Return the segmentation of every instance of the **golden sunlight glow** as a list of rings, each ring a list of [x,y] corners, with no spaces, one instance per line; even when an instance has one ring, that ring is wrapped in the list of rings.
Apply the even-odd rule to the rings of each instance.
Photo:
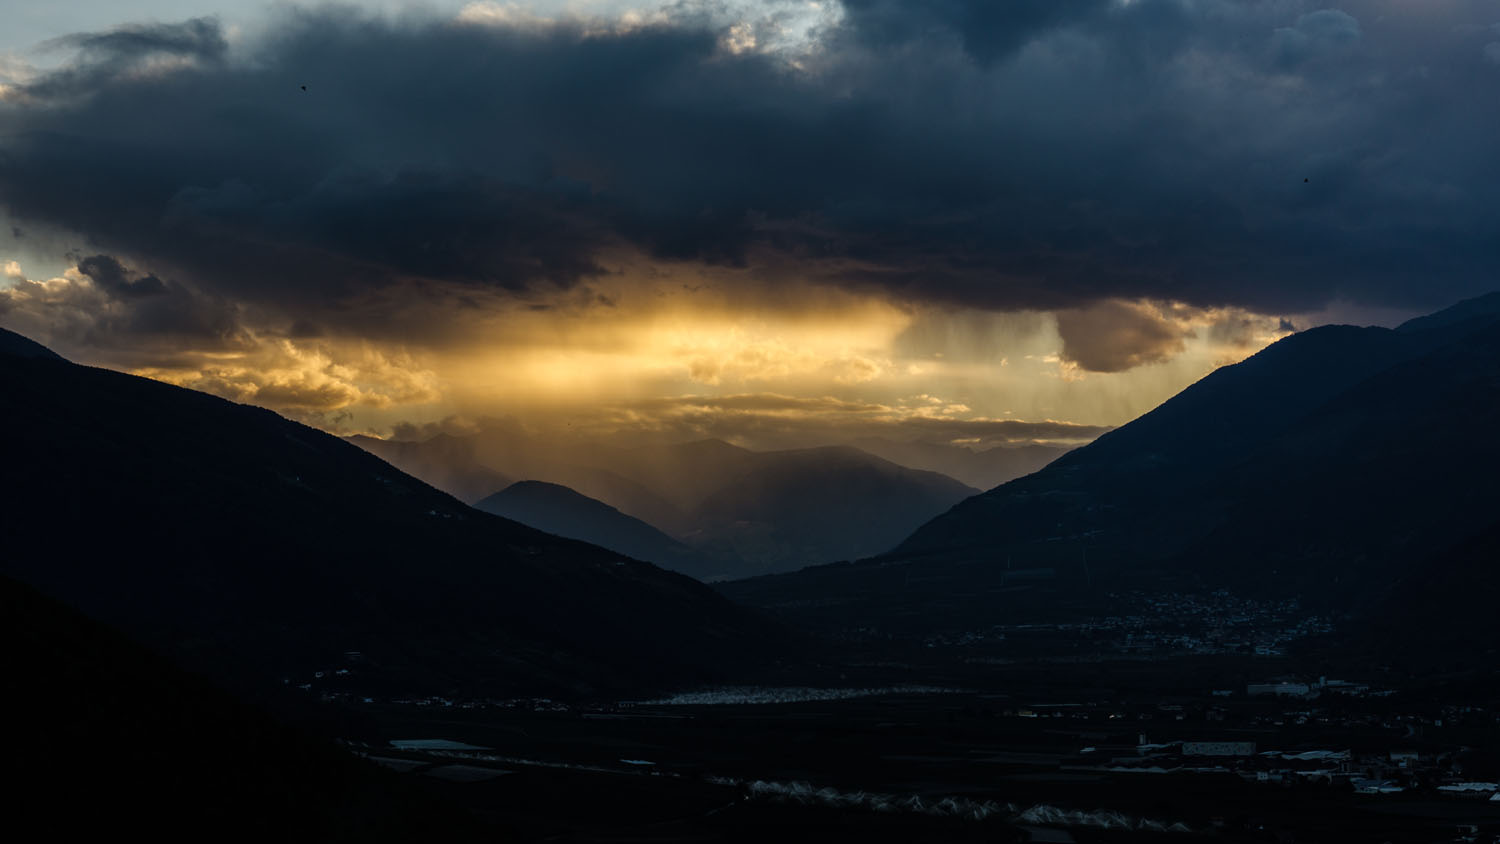
[[[438,327],[429,338],[378,339],[377,332],[329,327],[307,336],[245,307],[232,309],[236,325],[213,336],[131,337],[114,345],[95,328],[71,337],[62,330],[85,313],[124,309],[77,269],[45,281],[27,280],[16,262],[9,261],[0,300],[21,331],[33,317],[37,334],[83,361],[115,365],[141,375],[263,406],[336,432],[388,434],[395,424],[505,416],[530,424],[598,433],[651,432],[683,437],[711,434],[750,443],[770,429],[795,442],[795,428],[822,442],[845,430],[900,432],[921,424],[924,437],[968,442],[986,422],[1052,420],[1090,426],[1122,425],[1220,365],[1240,360],[1286,333],[1279,318],[1230,309],[1200,309],[1169,302],[1106,300],[1076,311],[997,313],[904,303],[824,286],[757,280],[744,270],[656,267],[645,273],[629,265],[588,285],[530,298],[463,295],[463,307],[438,294],[372,306],[361,313],[388,308],[387,322]]]

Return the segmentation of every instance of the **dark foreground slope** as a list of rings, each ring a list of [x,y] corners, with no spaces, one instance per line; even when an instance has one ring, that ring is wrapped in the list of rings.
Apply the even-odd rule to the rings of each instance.
[[[1495,606],[1500,594],[1500,522],[1496,522],[1481,533],[1439,553],[1403,576],[1374,612],[1335,640],[1342,650],[1366,657],[1369,661],[1407,672],[1463,675],[1476,670],[1494,672],[1500,664],[1500,616]],[[1500,691],[1500,676],[1493,676],[1491,692]]]
[[[1487,527],[1500,494],[1500,442],[1487,434],[1500,424],[1500,323],[1494,298],[1459,306],[1460,317],[1422,320],[1397,330],[1329,326],[1294,335],[1235,366],[1220,369],[1145,416],[1061,458],[1041,471],[965,501],[921,528],[890,554],[863,563],[729,585],[726,592],[765,606],[817,606],[820,613],[857,623],[934,626],[1037,615],[1104,589],[1224,586],[1269,596],[1293,596],[1341,612],[1373,607],[1431,557]]]
[[[476,502],[475,508],[560,536],[581,540],[700,579],[711,579],[724,573],[722,564],[709,555],[688,547],[641,520],[629,516],[602,502],[576,492],[564,486],[538,481],[520,481]]]
[[[0,569],[197,665],[297,678],[360,652],[362,683],[384,689],[436,693],[575,693],[679,683],[714,677],[763,655],[774,637],[762,623],[691,579],[477,511],[401,473],[351,444],[261,410],[132,376],[43,358],[0,355],[0,439],[7,447],[0,499],[6,546]]]
[[[31,829],[46,840],[82,840],[131,834],[151,841],[407,841],[437,838],[447,841],[480,840],[475,825],[445,806],[330,743],[287,727],[101,625],[11,579],[0,577],[0,633],[7,659],[1,685],[6,702],[7,827],[13,830]]]

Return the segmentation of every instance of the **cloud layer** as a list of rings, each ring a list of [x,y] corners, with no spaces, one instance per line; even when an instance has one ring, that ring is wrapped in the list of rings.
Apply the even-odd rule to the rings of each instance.
[[[462,21],[380,20],[341,10],[288,13],[262,36],[232,48],[213,20],[133,27],[63,39],[75,59],[10,89],[0,116],[0,195],[14,217],[76,232],[157,272],[182,274],[235,299],[272,299],[331,309],[366,290],[417,279],[518,291],[571,286],[606,272],[613,252],[785,271],[912,298],[1004,308],[1062,308],[1109,297],[1308,310],[1337,295],[1387,303],[1432,303],[1494,283],[1497,259],[1497,164],[1488,149],[1500,122],[1485,93],[1500,81],[1485,51],[1495,38],[1483,3],[1447,3],[1436,9],[1369,0],[1324,10],[1285,0],[1069,0],[1062,2],[844,0],[842,16],[795,50],[743,47],[762,43],[703,12],[642,23],[469,14]]]
[[[282,9],[260,27],[232,32],[211,19],[132,25],[55,40],[46,69],[0,57],[0,199],[15,254],[67,256],[68,271],[34,281],[13,261],[0,284],[0,321],[71,353],[332,424],[358,410],[363,427],[544,407],[556,419],[585,407],[615,425],[722,434],[898,423],[913,436],[1019,442],[1019,419],[1066,419],[1093,429],[1129,420],[1218,364],[1236,360],[1293,329],[1287,318],[1340,301],[1393,310],[1430,308],[1494,287],[1500,270],[1500,114],[1491,100],[1500,79],[1500,15],[1488,1],[1351,0],[1333,8],[1296,0],[888,0],[682,2],[605,17],[551,17],[511,4],[473,3],[458,16],[373,17],[346,8]]]

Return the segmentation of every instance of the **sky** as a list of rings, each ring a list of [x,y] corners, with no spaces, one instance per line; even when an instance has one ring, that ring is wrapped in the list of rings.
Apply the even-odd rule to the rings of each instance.
[[[334,432],[413,436],[505,418],[542,432],[676,441],[711,436],[765,448],[875,436],[974,445],[1085,441],[1150,409],[1200,377],[1295,331],[1328,322],[1390,325],[1500,286],[1500,0],[1008,0],[682,0],[667,2],[263,4],[235,0],[47,3],[12,0],[0,6],[0,322],[80,362],[120,369],[263,406]]]

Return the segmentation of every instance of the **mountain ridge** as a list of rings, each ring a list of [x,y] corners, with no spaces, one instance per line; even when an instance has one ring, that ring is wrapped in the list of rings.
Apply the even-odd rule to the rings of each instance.
[[[875,437],[864,437],[850,442],[855,447],[908,468],[938,472],[980,490],[987,490],[1037,471],[1073,448],[1065,446],[1034,444],[996,446],[977,451],[963,445],[937,444],[918,441],[904,442]]]
[[[458,464],[442,465],[438,452],[460,453],[443,441],[430,450],[421,442],[355,440],[357,444],[435,483],[481,468],[519,478],[559,484],[648,524],[717,563],[716,576],[732,577],[801,567],[816,562],[851,558],[883,550],[917,525],[978,490],[937,473],[906,468],[848,445],[756,452],[716,439],[625,449],[597,443],[557,444],[530,437],[517,429],[503,428],[469,436]],[[864,501],[870,514],[862,519],[855,507],[836,520],[808,520],[808,510],[849,501]],[[757,490],[749,496],[747,482]]]
[[[1378,606],[1407,570],[1478,529],[1487,503],[1499,496],[1500,448],[1485,438],[1468,438],[1462,465],[1433,450],[1459,423],[1481,431],[1500,424],[1500,316],[1493,314],[1496,296],[1455,305],[1458,320],[1445,311],[1397,330],[1330,325],[1290,336],[1242,362],[1217,370],[1142,417],[1060,458],[1043,470],[962,502],[924,525],[890,552],[852,564],[720,585],[721,591],[748,603],[785,610],[812,602],[849,625],[973,623],[1060,607],[1109,589],[1199,589],[1225,586],[1267,596],[1296,596],[1334,612],[1360,612]],[[1029,572],[1025,584],[1006,576],[1010,569]]]
[[[710,580],[721,574],[719,562],[681,543],[647,523],[623,513],[607,504],[579,493],[565,486],[541,481],[519,481],[474,503],[476,509],[516,521],[555,535],[576,539],[703,580]]]
[[[478,511],[400,472],[354,445],[260,409],[143,378],[54,360],[0,355],[0,439],[27,446],[11,450],[0,505],[11,527],[1,572],[30,583],[194,666],[235,665],[237,675],[300,677],[329,666],[349,650],[365,654],[364,680],[378,690],[502,694],[526,692],[578,695],[700,681],[769,656],[784,637],[778,628],[720,598],[692,579]]]

